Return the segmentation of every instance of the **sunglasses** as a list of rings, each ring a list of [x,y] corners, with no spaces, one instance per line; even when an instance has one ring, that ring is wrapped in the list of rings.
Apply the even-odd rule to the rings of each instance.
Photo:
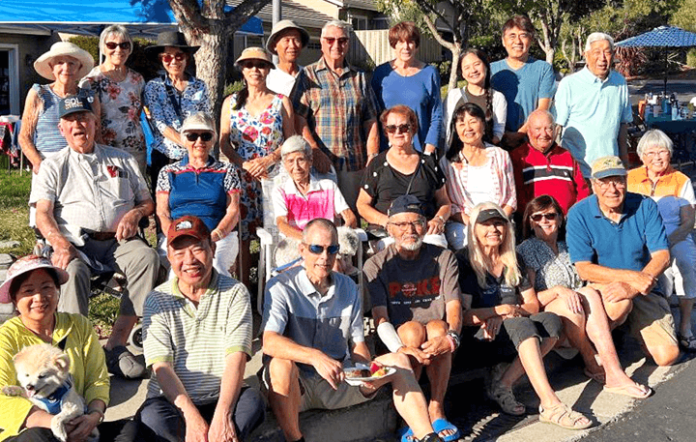
[[[242,67],[246,69],[251,69],[256,68],[260,70],[268,67],[268,63],[267,63],[263,61],[245,61],[243,62],[242,63]]]
[[[400,125],[386,125],[385,128],[386,132],[390,134],[399,133],[397,134],[408,133],[410,130],[411,126],[408,124],[402,124]]]
[[[119,43],[113,42],[106,42],[105,45],[109,50],[114,50],[118,47],[125,51],[126,50],[130,50],[131,46],[131,42],[123,42]]]
[[[186,54],[182,52],[178,52],[174,55],[170,54],[160,54],[160,58],[163,62],[168,64],[172,62],[175,58],[177,62],[178,61],[181,61],[186,59]]]
[[[327,37],[323,37],[323,38],[327,43],[327,44],[331,46],[332,45],[337,41],[340,46],[344,46],[349,42],[349,38],[345,37],[339,38]]]
[[[326,250],[329,255],[336,255],[339,251],[340,245],[336,244],[332,245],[326,247],[314,244],[310,244],[312,245],[307,245],[308,250],[315,255],[320,255]]]
[[[202,141],[206,142],[210,141],[213,137],[213,134],[209,132],[204,132],[200,133],[194,132],[187,132],[185,135],[186,139],[191,142],[194,142],[200,137]]]
[[[531,219],[536,222],[537,222],[541,221],[542,217],[549,221],[557,220],[558,214],[554,212],[553,213],[535,214],[531,216]]]

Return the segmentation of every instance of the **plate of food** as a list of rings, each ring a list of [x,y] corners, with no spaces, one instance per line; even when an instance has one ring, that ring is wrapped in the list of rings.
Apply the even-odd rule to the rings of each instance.
[[[370,366],[363,364],[357,364],[353,367],[344,368],[345,380],[350,386],[361,386],[366,382],[370,382],[385,378],[394,374],[397,370],[393,367],[383,366],[373,362]]]

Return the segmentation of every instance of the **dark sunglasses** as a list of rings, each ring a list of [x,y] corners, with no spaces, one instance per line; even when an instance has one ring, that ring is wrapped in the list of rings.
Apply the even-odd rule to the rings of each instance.
[[[178,52],[174,55],[170,54],[160,54],[160,59],[165,63],[171,63],[175,58],[177,61],[181,61],[186,59],[186,54],[182,52]]]
[[[331,46],[332,45],[337,41],[340,46],[344,46],[349,42],[349,38],[344,37],[340,38],[327,37],[323,37],[327,44]]]
[[[322,254],[326,249],[329,255],[336,255],[339,251],[340,245],[336,244],[332,245],[326,247],[314,244],[309,244],[311,245],[307,245],[308,250],[313,254],[318,255]]]
[[[105,45],[109,50],[114,50],[118,47],[119,47],[123,50],[130,50],[131,46],[131,42],[123,42],[119,43],[111,42],[106,42]]]
[[[408,133],[410,130],[410,125],[408,124],[403,124],[399,125],[386,125],[385,128],[386,132],[391,134],[396,133],[400,134],[403,133]]]
[[[268,67],[268,63],[267,63],[263,61],[254,61],[248,60],[250,61],[246,61],[242,62],[242,67],[246,69],[251,69],[256,68],[260,70],[260,69],[264,69]]]
[[[536,222],[537,222],[541,221],[542,217],[549,221],[557,220],[558,214],[554,212],[553,213],[535,214],[531,216],[531,219]]]
[[[209,132],[204,132],[200,133],[194,132],[187,132],[185,135],[186,139],[191,142],[194,142],[200,137],[202,141],[206,142],[210,141],[213,137],[213,134]]]

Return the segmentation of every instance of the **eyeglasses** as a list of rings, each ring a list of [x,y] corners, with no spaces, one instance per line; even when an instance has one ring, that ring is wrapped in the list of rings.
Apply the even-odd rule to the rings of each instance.
[[[349,40],[349,38],[345,37],[338,38],[330,37],[323,37],[323,38],[327,43],[330,47],[331,46],[337,41],[340,46],[344,46],[348,44]]]
[[[391,134],[398,133],[396,134],[408,133],[410,130],[411,126],[408,124],[402,124],[400,125],[387,125],[386,124],[385,129],[387,133]]]
[[[244,69],[251,69],[255,68],[259,69],[259,70],[268,68],[268,63],[264,61],[254,60],[250,60],[246,61],[243,61],[241,64]]]
[[[622,177],[611,177],[613,178],[608,178],[600,180],[601,179],[595,179],[594,181],[598,186],[602,190],[607,190],[611,184],[618,189],[624,189],[627,185],[626,180]]]
[[[335,244],[326,247],[319,245],[315,244],[311,244],[306,246],[310,252],[315,255],[320,255],[326,250],[329,255],[336,255],[339,251],[341,245]]]
[[[425,226],[425,222],[421,220],[416,220],[418,221],[406,222],[390,222],[389,224],[402,231],[407,229],[410,227],[417,230],[418,229],[422,228]]]
[[[553,213],[532,214],[531,219],[535,222],[539,222],[543,218],[544,218],[549,221],[555,221],[558,216],[559,215],[555,212],[551,212]]]
[[[168,64],[172,62],[175,58],[176,61],[181,61],[186,59],[186,53],[182,52],[178,52],[174,54],[174,55],[166,53],[164,54],[160,54],[160,58],[163,62]]]
[[[194,142],[200,137],[202,141],[206,142],[210,141],[213,137],[213,134],[209,132],[200,132],[202,133],[194,132],[187,132],[185,135],[186,139],[191,142]]]
[[[131,46],[131,42],[123,42],[119,43],[113,42],[106,42],[105,45],[109,50],[114,50],[118,47],[125,51],[130,50]]]
[[[664,156],[669,156],[669,154],[670,154],[668,150],[660,150],[658,151],[653,151],[645,152],[643,155],[649,158],[653,158],[657,156],[666,157]]]

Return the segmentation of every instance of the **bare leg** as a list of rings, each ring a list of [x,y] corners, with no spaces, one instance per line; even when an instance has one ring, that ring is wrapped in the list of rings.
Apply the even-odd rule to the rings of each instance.
[[[561,403],[561,402],[550,385],[545,370],[543,362],[543,354],[537,338],[531,337],[522,342],[518,347],[519,358],[534,390],[540,398],[541,406],[545,409],[553,407]],[[544,338],[544,346],[549,345],[554,346],[557,340],[554,338]]]
[[[126,346],[128,342],[128,339],[133,328],[137,322],[138,318],[137,316],[131,316],[119,315],[114,323],[111,334],[105,346],[106,350],[110,350],[117,346]]]
[[[431,398],[428,407],[431,422],[441,418],[445,418],[444,407],[444,401],[452,366],[452,353],[446,353],[434,358],[426,368],[426,373],[430,382],[431,390]],[[446,335],[448,327],[446,322],[439,320],[430,322],[426,325],[427,337],[430,339]]]
[[[284,435],[286,441],[295,441],[303,437],[299,427],[299,411],[301,399],[299,381],[299,371],[295,363],[291,361],[282,359],[272,358],[268,366],[270,381],[268,398],[272,410]]]
[[[525,369],[518,355],[502,377],[500,382],[503,385],[511,388],[525,373]],[[554,347],[558,341],[557,339],[549,338],[543,338],[540,346],[541,358],[545,357]]]
[[[397,331],[402,343],[408,347],[419,348],[426,340],[427,335],[426,328],[420,323],[414,321],[410,321],[400,325]],[[416,359],[409,357],[414,373],[416,380],[420,379],[422,372],[422,365],[417,362]]]
[[[624,300],[617,302],[608,302],[602,298],[603,306],[609,320],[610,329],[613,330],[624,323],[633,309],[632,301],[628,300]]]
[[[570,310],[565,300],[557,298],[544,307],[544,311],[556,313],[562,319],[564,333],[572,347],[578,349],[588,370],[592,373],[601,373],[602,369],[597,363],[595,356],[596,352],[591,343],[586,332],[586,312],[575,313]]]
[[[250,274],[251,260],[250,243],[250,239],[240,241],[240,251],[238,259],[242,261],[237,267],[241,274],[237,276],[241,282],[248,288],[250,287]]]

